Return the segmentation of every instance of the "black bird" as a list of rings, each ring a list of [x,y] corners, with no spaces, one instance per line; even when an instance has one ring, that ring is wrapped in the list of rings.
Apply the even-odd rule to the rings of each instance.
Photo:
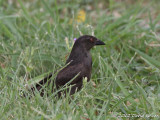
[[[41,81],[35,86],[38,91],[41,90],[41,89],[43,85],[47,83],[50,84],[51,82],[49,81],[52,81],[52,89],[54,86],[57,90],[58,89],[63,86],[70,81],[69,85],[71,85],[70,92],[69,94],[71,95],[78,91],[82,88],[83,84],[83,78],[87,77],[87,81],[89,81],[91,76],[92,64],[92,58],[90,53],[90,49],[96,45],[105,45],[105,43],[93,36],[87,35],[83,35],[76,40],[74,44],[70,54],[69,57],[66,62],[66,67],[59,71],[56,77],[54,82],[51,80],[50,80],[53,74],[52,73],[45,78]],[[59,98],[61,96],[61,92],[59,92],[58,94]],[[43,96],[43,92],[41,91],[41,96]],[[67,92],[69,91],[69,88],[68,87]],[[75,79],[72,78],[76,77],[75,78]],[[33,88],[32,90],[34,90]]]

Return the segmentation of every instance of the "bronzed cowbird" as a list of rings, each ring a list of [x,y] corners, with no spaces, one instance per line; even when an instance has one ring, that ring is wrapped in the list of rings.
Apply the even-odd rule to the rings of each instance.
[[[55,88],[58,90],[59,89],[68,83],[70,83],[67,85],[72,87],[66,89],[65,92],[65,93],[69,91],[70,96],[71,95],[78,91],[82,88],[83,84],[83,79],[87,77],[87,81],[89,81],[91,76],[92,64],[92,60],[90,52],[90,49],[96,45],[105,45],[105,43],[93,36],[89,35],[83,35],[76,40],[74,44],[70,54],[66,62],[66,66],[61,70],[58,72],[56,77],[54,78],[56,79],[52,79],[52,73],[50,74],[41,81],[38,83],[36,85],[34,89],[31,90],[35,90],[35,88],[39,91],[41,90],[41,97],[42,95],[43,97],[43,93],[41,89],[44,84],[52,84],[52,89]],[[64,91],[62,92],[58,92],[58,96],[60,97]]]

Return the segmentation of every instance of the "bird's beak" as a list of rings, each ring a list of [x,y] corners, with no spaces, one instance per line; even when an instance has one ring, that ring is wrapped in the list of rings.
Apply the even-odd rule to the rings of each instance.
[[[98,39],[97,40],[95,44],[96,45],[104,45],[106,44],[102,41]]]

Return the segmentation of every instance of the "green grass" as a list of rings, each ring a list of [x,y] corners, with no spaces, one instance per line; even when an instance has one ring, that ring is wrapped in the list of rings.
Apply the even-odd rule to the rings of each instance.
[[[2,120],[20,119],[29,120],[35,120],[44,119],[57,120],[61,119],[66,120],[70,119],[75,120],[83,119],[98,120],[115,119],[126,120],[128,119],[151,120],[149,119],[158,120],[160,116],[160,41],[160,4],[159,0],[154,0],[132,1],[130,0],[121,2],[117,0],[97,1],[92,0],[84,1],[73,1],[69,0],[64,2],[61,0],[53,2],[52,0],[45,0],[11,1],[1,0],[0,3],[0,115]],[[21,97],[21,91],[27,92],[25,85],[28,81],[32,83],[42,78],[48,72],[57,70],[64,66],[65,62],[65,57],[70,51],[74,42],[73,39],[80,36],[80,32],[83,34],[91,34],[94,32],[95,36],[105,42],[107,46],[101,47],[96,47],[91,50],[93,62],[92,77],[90,83],[85,83],[83,89],[72,97],[68,96],[63,99],[57,99],[54,93],[48,96],[41,97],[37,91],[32,99]],[[76,18],[77,12],[83,8],[86,13],[86,20],[81,23],[76,23]],[[137,115],[146,115],[142,117],[131,117]],[[123,116],[130,114],[130,118]],[[88,28],[88,25],[93,26]],[[151,114],[151,117],[146,116]]]

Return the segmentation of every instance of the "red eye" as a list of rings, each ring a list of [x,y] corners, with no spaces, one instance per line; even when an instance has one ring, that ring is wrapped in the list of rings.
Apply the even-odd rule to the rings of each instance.
[[[94,42],[93,38],[90,38],[90,41],[93,42]]]

